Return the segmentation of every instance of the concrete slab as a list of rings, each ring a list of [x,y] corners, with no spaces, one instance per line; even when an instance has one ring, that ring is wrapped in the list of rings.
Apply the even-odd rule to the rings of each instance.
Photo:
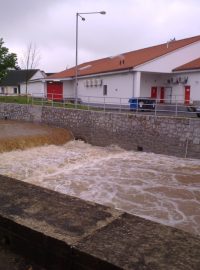
[[[6,177],[0,175],[0,212],[1,216],[34,230],[49,236],[63,241],[70,245],[72,245],[83,238],[116,219],[121,213],[118,211],[105,206],[100,205],[90,202],[86,202],[80,199],[74,197],[68,196],[52,191]]]
[[[25,258],[12,252],[8,249],[2,248],[0,245],[0,270],[45,270],[44,268]]]
[[[183,231],[143,219],[139,217],[130,215],[125,213],[120,217],[107,226],[101,229],[92,236],[90,236],[79,243],[74,248],[74,265],[73,269],[92,269],[98,270],[103,269],[116,269],[139,270],[200,270],[200,238],[197,237]],[[87,268],[81,266],[86,265],[87,260]]]
[[[11,270],[14,262],[19,262],[19,268],[12,268],[20,270],[29,268],[20,268],[20,264],[29,265],[31,270],[41,269],[56,270],[68,269],[69,270],[108,270],[115,269],[138,270],[200,270],[200,238],[185,232],[118,211],[111,208],[88,202],[39,187],[4,176],[0,176],[0,265],[4,265],[4,269]],[[35,264],[38,268],[31,267]]]

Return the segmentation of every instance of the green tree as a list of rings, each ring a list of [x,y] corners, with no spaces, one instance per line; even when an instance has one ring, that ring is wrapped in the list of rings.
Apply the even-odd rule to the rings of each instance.
[[[17,55],[14,53],[9,53],[9,49],[4,46],[4,42],[2,38],[0,38],[0,81],[4,78],[6,74],[8,69],[11,68],[16,68],[17,66]]]

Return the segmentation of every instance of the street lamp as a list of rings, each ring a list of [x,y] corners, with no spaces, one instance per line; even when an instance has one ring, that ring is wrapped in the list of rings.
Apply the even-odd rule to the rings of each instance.
[[[85,21],[85,19],[82,15],[94,14],[98,14],[105,15],[106,13],[105,11],[102,11],[98,12],[88,12],[80,13],[76,13],[76,56],[75,73],[75,103],[77,106],[78,90],[78,18],[80,17],[82,21]]]

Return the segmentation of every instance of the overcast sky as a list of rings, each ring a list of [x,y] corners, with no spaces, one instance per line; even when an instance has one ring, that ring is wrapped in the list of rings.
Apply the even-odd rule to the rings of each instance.
[[[27,46],[30,42],[35,43],[39,50],[41,58],[38,68],[42,69],[47,72],[57,72],[75,65],[75,42],[76,12],[89,12],[105,10],[107,15],[94,14],[96,15],[85,15],[86,21],[79,20],[79,63],[100,58],[114,55],[166,42],[172,38],[180,39],[197,35],[200,35],[200,0],[97,0],[0,0],[0,35],[11,52],[17,53],[20,66],[21,62],[21,57]]]

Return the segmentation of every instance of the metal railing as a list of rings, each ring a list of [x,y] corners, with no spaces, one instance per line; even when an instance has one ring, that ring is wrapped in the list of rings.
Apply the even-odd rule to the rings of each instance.
[[[15,103],[36,105],[58,107],[87,110],[95,110],[107,112],[109,111],[121,113],[133,113],[148,114],[156,116],[159,115],[171,115],[175,116],[196,117],[200,115],[196,110],[198,106],[194,104],[200,104],[200,100],[195,102],[191,100],[186,101],[182,99],[178,100],[165,99],[161,100],[160,99],[144,98],[129,98],[111,97],[103,96],[105,97],[89,96],[79,96],[78,100],[72,96],[64,97],[59,94],[49,94],[46,96],[42,94],[26,95],[0,95],[0,102],[9,103]]]

